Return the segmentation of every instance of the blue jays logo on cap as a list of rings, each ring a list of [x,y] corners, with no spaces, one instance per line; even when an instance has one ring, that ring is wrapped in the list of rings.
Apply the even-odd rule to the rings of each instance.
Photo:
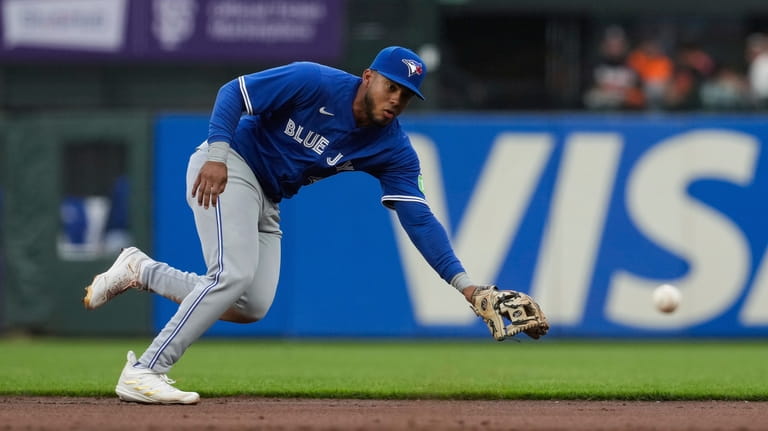
[[[426,73],[426,67],[423,61],[419,56],[409,49],[397,46],[392,46],[382,49],[372,63],[370,69],[376,71],[387,78],[407,88],[415,93],[421,100],[425,99],[419,89],[421,83]]]
[[[404,59],[402,60],[408,67],[408,77],[410,77],[414,74],[421,75],[423,70],[423,68],[422,64],[414,60],[410,59]]]

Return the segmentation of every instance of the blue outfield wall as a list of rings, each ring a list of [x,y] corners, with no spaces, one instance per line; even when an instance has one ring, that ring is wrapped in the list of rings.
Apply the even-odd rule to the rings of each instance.
[[[764,148],[768,130],[765,117],[676,116],[658,117],[544,115],[516,116],[460,115],[405,116],[401,120],[421,158],[427,196],[434,213],[444,222],[458,255],[474,279],[534,294],[550,318],[553,336],[677,337],[768,336],[768,261],[764,261],[768,232],[768,167]],[[361,172],[349,172],[315,183],[281,204],[283,236],[282,276],[273,306],[265,320],[248,326],[219,322],[206,333],[210,335],[316,336],[488,337],[487,328],[473,315],[460,295],[431,271],[410,244],[390,211],[381,206],[377,180]],[[183,196],[187,157],[207,134],[206,115],[168,115],[157,118],[155,146],[154,257],[181,269],[201,273],[205,270],[192,218]],[[673,283],[683,291],[684,301],[674,314],[661,314],[652,307],[651,291],[661,283]],[[176,310],[176,305],[159,297],[155,309],[155,326],[159,330]]]

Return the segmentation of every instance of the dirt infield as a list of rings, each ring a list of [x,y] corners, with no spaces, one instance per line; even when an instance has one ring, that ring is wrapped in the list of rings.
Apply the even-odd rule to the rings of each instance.
[[[697,402],[545,401],[360,400],[249,398],[221,398],[205,399],[195,406],[152,406],[123,403],[114,398],[0,397],[0,430],[241,430],[581,430],[768,430],[768,402],[711,401]]]

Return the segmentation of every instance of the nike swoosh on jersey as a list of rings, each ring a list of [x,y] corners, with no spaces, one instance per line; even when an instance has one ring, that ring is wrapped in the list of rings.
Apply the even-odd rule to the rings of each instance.
[[[334,116],[336,114],[330,113],[332,112],[327,111],[325,106],[321,106],[319,109],[319,112],[324,115],[330,116]]]

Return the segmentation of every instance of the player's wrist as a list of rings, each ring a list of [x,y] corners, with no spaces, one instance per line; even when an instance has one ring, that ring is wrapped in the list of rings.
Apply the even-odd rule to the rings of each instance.
[[[451,279],[450,284],[456,289],[462,293],[466,288],[474,286],[475,284],[468,276],[465,271],[457,274]]]
[[[217,162],[226,163],[230,147],[228,143],[223,141],[216,141],[218,142],[209,143],[208,148],[207,161],[212,161]]]

